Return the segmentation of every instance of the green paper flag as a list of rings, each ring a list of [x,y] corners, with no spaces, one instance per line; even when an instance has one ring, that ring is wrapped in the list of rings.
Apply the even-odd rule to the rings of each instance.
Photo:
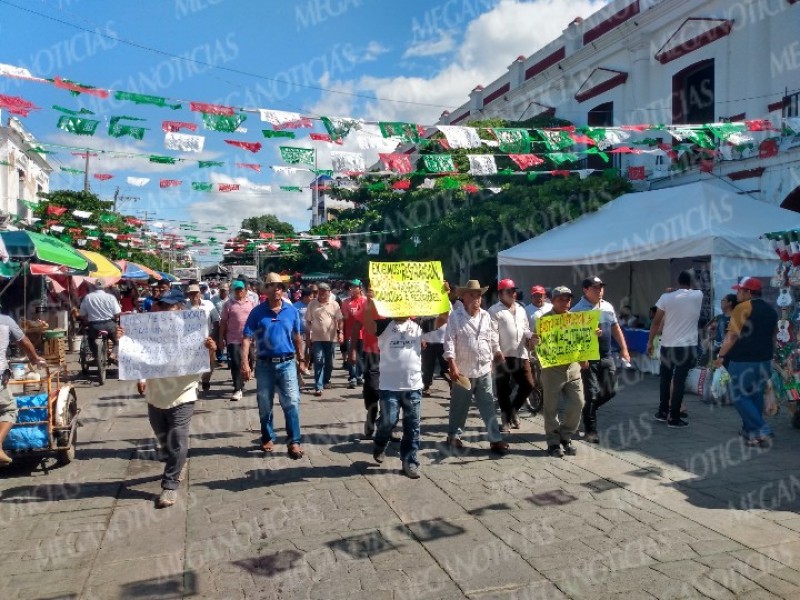
[[[27,150],[27,152],[35,152],[41,154],[53,154],[57,152],[53,150],[46,150],[40,147],[32,147]]]
[[[150,155],[149,161],[153,163],[164,164],[176,164],[177,159],[173,157],[156,155]]]
[[[572,146],[574,142],[566,131],[556,130],[534,130],[539,134],[548,150],[552,152],[561,150],[568,147]],[[593,138],[590,133],[589,137]],[[603,135],[605,136],[605,131]]]
[[[191,185],[192,189],[196,191],[210,192],[213,188],[213,184],[204,182],[192,182]],[[182,225],[181,228],[185,228]]]
[[[527,173],[527,180],[529,181],[533,181],[538,177],[539,173],[535,171],[532,171]]]
[[[438,183],[438,187],[442,189],[450,190],[455,189],[460,189],[461,185],[459,181],[450,177],[443,177]]]
[[[679,141],[686,141],[699,146],[702,148],[712,149],[716,147],[714,142],[710,135],[703,129],[696,129],[680,127],[675,127],[668,132]]]
[[[11,165],[8,161],[2,160],[0,160],[0,165],[7,166],[11,166]]]
[[[401,122],[380,122],[378,123],[381,133],[384,138],[396,137],[401,138],[403,142],[416,143],[419,141],[419,132],[416,124]]]
[[[424,165],[427,170],[432,173],[438,173],[455,172],[456,170],[452,155],[448,154],[430,154],[423,156]]]
[[[117,220],[117,216],[112,214],[100,214],[99,219],[102,223],[109,224],[113,223]]]
[[[265,138],[284,138],[295,139],[296,135],[294,132],[286,131],[262,130],[262,133]]]
[[[367,188],[370,191],[383,191],[387,189],[386,183],[381,181],[373,184],[368,185]]]
[[[724,142],[729,142],[734,135],[747,131],[747,127],[743,124],[727,123],[716,123],[706,125],[706,128],[718,139]],[[737,139],[733,140],[736,143],[741,143],[741,136],[736,136]]]
[[[119,121],[124,119],[142,121],[143,119],[132,117],[120,116],[110,118],[108,133],[111,137],[119,138],[127,135],[138,140],[142,140],[146,129],[142,127],[136,127],[120,123]]]
[[[578,154],[574,153],[553,152],[546,155],[551,160],[557,165],[560,166],[565,163],[571,162],[575,162],[581,159]]]
[[[234,132],[247,119],[247,115],[241,113],[230,116],[220,115],[208,113],[202,113],[203,122],[205,127],[210,130],[229,133]]]
[[[224,163],[220,161],[206,161],[200,160],[202,161],[198,161],[198,164],[199,168],[222,167],[224,166]]]
[[[347,136],[351,129],[359,127],[359,121],[353,119],[320,117],[333,142],[340,140]]]
[[[604,169],[602,174],[604,178],[612,179],[616,178],[620,176],[620,170],[616,168],[606,168],[608,169]]]
[[[60,169],[65,172],[78,175],[82,175],[85,174],[85,170],[70,168],[62,166],[61,165]]]
[[[317,175],[322,175],[330,177],[333,177],[333,170],[331,169],[311,169],[312,172]]]
[[[513,154],[529,154],[531,151],[531,141],[527,130],[515,128],[493,128],[492,131],[499,142],[499,149],[503,152]]]
[[[300,192],[302,191],[300,187],[298,186],[280,186],[280,190],[282,191],[293,192]]]
[[[168,108],[175,110],[179,109],[183,106],[179,103],[175,104],[168,103],[166,99],[158,96],[145,95],[121,91],[116,91],[114,97],[118,100],[125,100],[133,102],[136,104],[147,104],[154,105],[159,107]]]
[[[91,115],[95,114],[94,112],[85,108],[81,108],[78,112],[58,105],[53,105],[52,107],[53,109],[68,115],[76,116],[85,115]]]
[[[306,164],[310,166],[314,166],[315,154],[314,149],[302,148],[295,147],[279,146],[279,150],[282,158],[287,164]]]
[[[37,208],[38,204],[30,201],[24,200],[20,200],[21,203],[27,208],[33,210]]]
[[[600,157],[606,164],[610,161],[609,157],[606,153],[601,151],[595,147],[590,147],[584,152],[588,155],[596,155]]]
[[[227,231],[228,228],[225,226],[218,225],[211,228],[215,231]]]
[[[61,116],[57,124],[57,127],[65,131],[78,135],[94,135],[96,129],[100,122],[97,120],[86,119],[73,116]]]

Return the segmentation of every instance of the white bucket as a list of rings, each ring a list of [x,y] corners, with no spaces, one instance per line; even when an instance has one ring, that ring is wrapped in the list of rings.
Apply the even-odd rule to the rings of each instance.
[[[16,380],[21,380],[25,379],[26,367],[25,363],[11,363],[10,367],[12,374],[12,378]]]

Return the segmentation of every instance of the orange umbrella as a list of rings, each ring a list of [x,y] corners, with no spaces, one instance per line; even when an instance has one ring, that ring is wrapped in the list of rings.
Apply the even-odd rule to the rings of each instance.
[[[122,279],[145,279],[152,278],[160,281],[163,277],[155,271],[143,265],[125,260],[118,260],[117,264],[122,272]]]

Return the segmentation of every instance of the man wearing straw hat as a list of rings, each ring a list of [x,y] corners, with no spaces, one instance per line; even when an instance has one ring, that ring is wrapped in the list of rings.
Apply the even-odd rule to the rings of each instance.
[[[489,313],[481,308],[481,300],[488,287],[482,287],[477,280],[469,280],[465,286],[458,287],[456,291],[462,303],[456,303],[449,317],[445,337],[445,349],[444,356],[447,360],[452,382],[447,444],[450,448],[464,448],[459,433],[465,425],[473,396],[486,426],[491,452],[499,454],[508,454],[508,444],[503,440],[495,412],[492,388],[492,358],[501,356],[497,333]]]

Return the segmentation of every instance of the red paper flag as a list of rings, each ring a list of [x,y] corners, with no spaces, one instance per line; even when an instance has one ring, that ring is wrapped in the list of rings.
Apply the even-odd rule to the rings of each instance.
[[[562,176],[566,178],[567,178],[571,175],[571,171],[569,170],[551,170],[550,173],[553,176]]]
[[[479,190],[478,186],[474,184],[462,184],[461,189],[468,193],[477,193]]]
[[[644,180],[646,176],[645,170],[645,166],[628,166],[628,180]]]
[[[411,180],[398,180],[392,184],[392,188],[394,189],[401,190],[406,190],[410,189],[411,184]]]
[[[652,126],[647,124],[639,124],[637,125],[623,125],[619,128],[626,131],[633,131],[642,132],[651,129]]]
[[[240,184],[228,183],[219,183],[218,186],[218,191],[223,192],[238,191],[240,187]]]
[[[253,153],[257,153],[262,147],[261,142],[246,142],[235,140],[224,140],[227,144],[245,149]]]
[[[592,146],[596,145],[596,141],[586,135],[574,133],[570,133],[569,136],[576,144],[584,144]]]
[[[324,141],[330,143],[335,143],[338,145],[343,145],[343,139],[341,138],[336,140],[332,140],[330,134],[310,133],[309,136],[311,140],[318,141]]]
[[[261,170],[261,165],[256,163],[255,164],[251,163],[236,163],[236,167],[250,169],[260,173]]]
[[[72,152],[71,154],[77,157],[84,158],[84,160],[87,156],[87,152]],[[95,153],[89,153],[89,157],[95,157],[98,155]]]
[[[702,172],[709,173],[713,171],[714,164],[714,160],[699,160],[699,170]]]
[[[113,178],[113,174],[99,173],[94,173],[93,177],[98,180],[105,181],[110,179]]]
[[[759,146],[759,158],[764,159],[772,157],[778,155],[779,147],[777,138],[771,138],[763,141]]]
[[[339,239],[328,239],[327,241],[329,246],[332,248],[336,249],[340,249],[342,244],[341,240]]]
[[[64,214],[68,210],[66,207],[62,207],[53,205],[48,205],[46,211],[46,215],[60,216]]]
[[[30,102],[20,97],[9,96],[5,95],[0,95],[0,108],[4,108],[12,114],[19,115],[26,118],[31,110],[38,110],[39,108]]]
[[[182,184],[182,180],[162,179],[160,181],[160,188],[166,188],[179,186]]]
[[[379,153],[379,158],[386,169],[403,174],[410,173],[412,169],[410,158],[408,155],[400,153]]]
[[[634,149],[627,146],[621,146],[612,150],[608,151],[608,153],[633,154],[641,154],[641,150]]]
[[[196,112],[201,112],[209,114],[213,114],[227,116],[233,116],[235,113],[234,108],[226,106],[197,102],[190,102],[190,110]]]
[[[142,221],[136,218],[132,217],[127,217],[125,220],[126,224],[137,227],[143,225]]]
[[[278,124],[273,124],[273,129],[277,131],[288,129],[308,128],[312,128],[313,126],[312,120],[306,117],[301,117],[300,119],[286,122]]]
[[[274,233],[270,232],[259,232],[259,238],[262,239],[274,239],[275,235]]]
[[[769,120],[746,120],[745,123],[749,131],[770,131],[775,130],[772,124]]]
[[[165,132],[178,132],[182,129],[186,129],[195,132],[197,129],[197,124],[188,122],[172,121],[163,121],[162,126],[162,130]]]
[[[55,76],[53,83],[58,88],[80,93],[84,93],[101,98],[105,99],[109,97],[109,93],[107,90],[88,87],[78,84],[66,81],[58,76]]]
[[[99,250],[101,246],[101,244],[99,240],[91,240],[89,244],[91,248],[95,250]]]
[[[386,252],[390,254],[394,252],[398,247],[399,249],[399,244],[397,244],[387,243],[386,245],[385,243],[385,248]]]
[[[533,166],[537,166],[543,163],[544,160],[532,154],[509,154],[508,157],[512,160],[523,170],[527,169]]]
[[[273,243],[267,244],[267,249],[271,251],[275,251],[279,250],[280,247],[279,244]]]

